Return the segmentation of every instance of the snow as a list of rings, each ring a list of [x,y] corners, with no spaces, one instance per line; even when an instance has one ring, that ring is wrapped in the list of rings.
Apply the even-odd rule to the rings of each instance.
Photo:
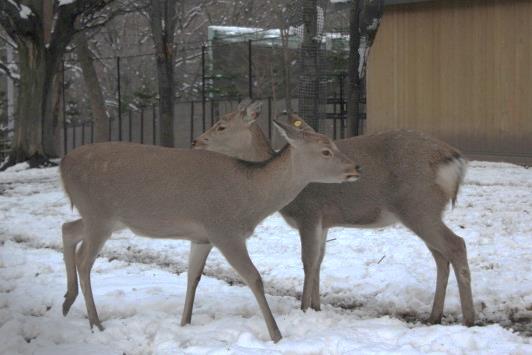
[[[252,294],[218,252],[214,250],[207,262],[206,273],[199,285],[191,326],[180,327],[179,322],[185,296],[188,242],[135,237],[129,232],[116,233],[106,244],[93,269],[92,280],[95,299],[105,331],[90,331],[81,293],[66,319],[60,314],[66,280],[61,251],[60,225],[65,221],[77,218],[60,186],[57,168],[27,169],[27,165],[17,165],[0,174],[0,354],[89,354],[248,353],[293,354],[394,353],[398,354],[447,353],[531,354],[531,344],[532,272],[532,170],[510,164],[471,162],[456,208],[447,212],[445,222],[467,242],[476,311],[481,325],[469,328],[460,325],[461,314],[456,283],[452,272],[447,292],[444,325],[429,326],[420,322],[429,315],[435,284],[435,267],[431,255],[421,241],[401,226],[375,230],[334,228],[329,234],[326,254],[321,273],[322,312],[300,312],[299,305],[303,276],[297,232],[286,225],[279,214],[274,214],[259,225],[248,243],[251,256],[263,276],[268,300],[284,338],[276,345],[270,341],[263,319]]]
[[[361,80],[365,75],[364,71],[367,60],[369,53],[369,49],[367,45],[367,37],[363,35],[360,39],[360,42],[358,50],[359,60],[359,64],[357,69],[358,73],[358,76]]]
[[[71,4],[75,2],[77,0],[58,0],[59,2],[59,6],[62,6]]]
[[[20,18],[24,19],[28,19],[30,17],[29,16],[33,15],[32,10],[27,6],[23,4],[16,3],[16,2],[12,0],[8,0],[10,4],[11,4],[17,8],[18,10],[19,8],[19,14]]]

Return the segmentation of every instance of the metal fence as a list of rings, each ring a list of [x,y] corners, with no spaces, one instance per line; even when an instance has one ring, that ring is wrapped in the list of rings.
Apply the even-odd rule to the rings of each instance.
[[[189,90],[180,90],[176,101],[174,122],[176,147],[189,147],[191,141],[218,120],[222,115],[235,109],[238,102],[243,98],[250,97],[256,100],[262,100],[265,108],[261,117],[262,126],[275,143],[276,136],[271,127],[271,118],[285,109],[286,92],[290,92],[293,109],[298,107],[298,52],[291,53],[293,70],[291,82],[285,82],[282,74],[279,48],[271,45],[271,38],[229,43],[215,43],[187,49],[195,59],[188,63],[188,72],[176,70],[176,83],[184,82],[187,74]],[[155,60],[154,53],[113,56],[93,59],[95,64],[105,100],[109,121],[109,141],[128,141],[146,144],[156,144],[160,141],[158,134],[159,116]],[[60,151],[64,154],[76,147],[94,141],[94,125],[81,70],[76,57],[66,57],[63,63],[61,75],[62,85],[58,123],[62,126],[58,130],[62,144]],[[319,130],[334,139],[346,137],[346,73],[341,67],[336,66],[329,72],[322,74],[322,82],[326,87],[326,97],[321,99],[324,114],[320,116]],[[362,109],[359,117],[363,127],[364,113]],[[6,148],[0,154],[6,154]]]
[[[223,115],[236,109],[241,98],[224,98],[224,99],[204,101],[200,99],[179,101],[175,105],[174,127],[175,131],[175,146],[179,148],[189,148],[192,141],[219,120]],[[158,133],[159,117],[159,111],[157,103],[147,107],[141,108],[137,110],[129,109],[122,113],[122,118],[115,117],[109,119],[109,141],[122,141],[156,145],[161,140]],[[342,89],[328,100],[328,107],[329,111],[326,118],[320,126],[320,131],[334,139],[345,138],[346,129],[346,104]],[[94,125],[92,121],[81,121],[76,123],[64,124],[62,132],[63,154],[67,153],[76,147],[94,142]],[[271,97],[254,99],[263,103],[262,113],[258,118],[258,123],[270,140],[275,148],[279,148],[282,144],[283,140],[273,128],[272,120],[276,115],[284,110],[284,99],[275,99]],[[292,102],[293,107],[297,107],[298,99],[293,97]]]

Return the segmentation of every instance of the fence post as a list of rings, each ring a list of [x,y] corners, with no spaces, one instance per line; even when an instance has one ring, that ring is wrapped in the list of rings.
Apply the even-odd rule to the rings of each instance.
[[[334,91],[333,98],[333,140],[336,140],[337,138],[337,95],[336,91]]]
[[[343,74],[339,74],[339,81],[340,91],[339,96],[340,94],[340,118],[341,116],[340,123],[340,135],[342,139],[345,138],[345,120],[344,101]]]
[[[154,104],[152,104],[152,141],[153,145],[156,145],[156,105]]]
[[[268,97],[268,137],[271,144],[272,134],[272,97]]]
[[[61,86],[62,84],[62,104],[63,126],[63,135],[64,143],[63,141],[64,147],[64,155],[66,155],[68,151],[68,143],[67,128],[66,115],[65,94],[65,61],[63,56],[62,63],[62,81]]]
[[[214,101],[211,100],[210,102],[210,106],[211,120],[210,119],[211,123],[210,126],[212,127],[214,124]]]
[[[77,128],[75,124],[73,127],[73,149],[77,148],[76,147],[76,128]]]
[[[206,46],[202,45],[201,63],[202,67],[202,89],[201,93],[202,97],[202,127],[203,133],[206,129],[206,89],[205,62],[205,58]]]
[[[121,90],[120,69],[120,56],[117,56],[116,60],[117,70],[117,85],[118,105],[118,137],[119,141],[122,141],[122,120],[121,99]]]
[[[81,140],[81,144],[84,145],[85,143],[85,123],[83,120],[82,125]]]
[[[194,139],[194,101],[191,101],[191,108],[190,113],[191,111],[190,120],[190,142],[191,144]]]
[[[253,76],[252,67],[252,39],[248,40],[248,90],[249,98],[252,99],[253,97],[253,79],[252,74]]]
[[[144,142],[144,108],[141,108],[140,117],[140,143],[143,144]]]
[[[94,143],[94,121],[91,121],[90,127],[91,131],[91,141],[90,139],[91,144]]]
[[[132,142],[132,114],[131,109],[128,109],[128,136],[129,142]]]

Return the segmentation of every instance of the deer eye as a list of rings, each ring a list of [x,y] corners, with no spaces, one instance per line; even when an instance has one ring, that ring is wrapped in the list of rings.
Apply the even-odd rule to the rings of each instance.
[[[328,158],[332,156],[332,152],[330,150],[326,149],[323,149],[321,153],[323,156]]]
[[[227,128],[224,126],[219,126],[217,129],[217,131],[223,131]]]

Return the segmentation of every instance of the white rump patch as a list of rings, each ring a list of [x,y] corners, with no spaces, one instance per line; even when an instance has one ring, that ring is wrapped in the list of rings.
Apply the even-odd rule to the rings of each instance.
[[[462,181],[465,175],[467,167],[467,161],[462,158],[456,158],[448,162],[440,165],[438,169],[436,178],[436,182],[444,191],[448,197],[454,201],[458,188]]]

